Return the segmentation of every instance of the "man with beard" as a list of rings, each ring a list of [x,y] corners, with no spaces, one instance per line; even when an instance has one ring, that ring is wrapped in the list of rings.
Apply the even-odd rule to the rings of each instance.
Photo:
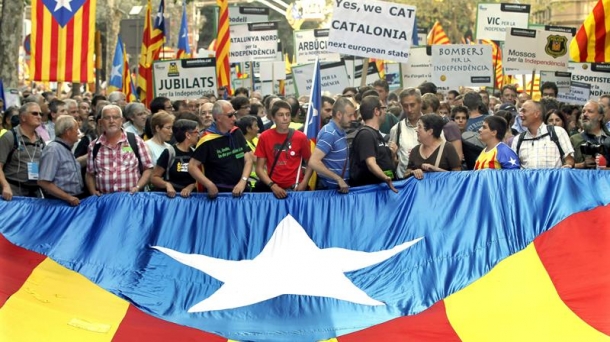
[[[322,127],[317,137],[316,147],[309,161],[309,165],[320,177],[321,188],[328,189],[339,189],[339,193],[348,193],[349,188],[345,180],[349,179],[349,150],[346,138],[345,130],[349,128],[352,121],[355,120],[355,108],[351,101],[347,98],[339,98],[332,107],[332,118],[329,123]]]
[[[574,149],[575,168],[584,169],[596,169],[595,154],[583,153],[581,145],[585,144],[594,145],[601,145],[610,137],[610,133],[603,123],[604,119],[604,112],[603,107],[596,101],[591,100],[584,105],[581,118],[583,132],[571,136],[570,140]],[[604,152],[606,160],[610,160],[610,151],[606,148]]]

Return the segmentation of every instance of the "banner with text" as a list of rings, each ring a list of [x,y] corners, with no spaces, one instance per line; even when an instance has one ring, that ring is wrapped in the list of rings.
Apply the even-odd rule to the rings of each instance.
[[[560,92],[557,97],[558,101],[565,103],[577,105],[584,105],[590,99],[591,85],[587,83],[579,82],[571,82],[571,85],[569,91],[565,93]]]
[[[328,91],[333,95],[338,94],[342,94],[343,89],[350,86],[344,61],[339,62],[323,63],[320,64],[320,74],[322,91]],[[307,64],[305,65],[293,66],[292,70],[294,81],[295,90],[298,96],[306,95],[309,96],[313,82],[313,75],[315,64]]]
[[[445,87],[456,88],[460,86],[470,86],[474,87],[493,86],[493,81],[492,48],[490,45],[475,45],[458,44],[454,45],[434,45],[431,47],[432,51],[432,82],[439,86]]]
[[[217,96],[216,62],[216,58],[196,58],[192,59],[171,60],[155,61],[153,65],[154,97],[159,97],[161,96],[169,98],[171,101],[197,99],[203,96],[212,95]]]
[[[571,72],[564,72],[558,71],[554,72],[550,71],[540,71],[540,83],[541,85],[546,82],[552,82],[556,84],[559,92],[565,92],[569,91],[570,87],[571,77]]]
[[[314,63],[316,59],[316,56],[319,56],[320,62],[335,62],[340,61],[341,58],[339,53],[328,51],[327,48],[329,33],[329,29],[315,29],[311,30],[306,30],[294,31],[294,44],[295,48],[296,64],[301,64]]]
[[[230,38],[231,42],[230,51],[230,62],[234,63],[250,61],[276,61],[278,33],[278,22],[263,22],[261,23],[251,23],[244,25],[234,25],[230,26]]]
[[[608,94],[610,91],[610,63],[570,63],[569,70],[572,76],[571,81],[574,82],[581,82],[591,84],[590,98],[594,100],[599,100],[600,96],[604,94]]]
[[[353,87],[360,87],[362,82],[362,72],[364,65],[364,60],[360,59],[355,59],[353,65]],[[374,83],[375,81],[380,79],[379,72],[376,63],[370,62],[369,61],[365,84],[370,85]]]
[[[431,51],[431,47],[417,47],[411,49],[409,61],[405,63],[401,63],[402,84],[404,88],[412,87],[416,87],[425,82],[432,80],[432,72]]]
[[[407,62],[409,55],[409,50],[412,44],[412,39],[416,10],[415,6],[402,5],[394,3],[364,0],[349,1],[343,0],[334,0],[335,6],[331,23],[327,50],[348,55],[374,58],[399,62]]]
[[[265,7],[239,6],[233,6],[229,8],[229,21],[230,25],[251,23],[264,22],[269,22],[269,8]]]
[[[500,3],[502,4],[492,3],[478,3],[477,10],[476,39],[489,39],[497,41],[504,41],[507,28],[528,28],[530,5],[528,4]]]
[[[569,60],[568,48],[572,35],[571,31],[566,32],[512,28],[507,33],[503,52],[503,66],[507,69],[513,68],[524,70],[567,71]]]

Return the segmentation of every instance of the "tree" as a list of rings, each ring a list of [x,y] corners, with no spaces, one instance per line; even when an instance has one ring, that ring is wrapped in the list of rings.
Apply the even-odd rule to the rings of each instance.
[[[18,77],[19,47],[22,41],[22,31],[21,29],[23,21],[24,3],[22,0],[1,0],[2,7],[2,11],[0,15],[0,66],[0,79],[2,79],[6,88],[16,88],[18,85]]]

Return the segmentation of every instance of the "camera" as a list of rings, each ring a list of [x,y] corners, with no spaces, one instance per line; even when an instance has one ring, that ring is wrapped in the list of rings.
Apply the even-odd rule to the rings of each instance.
[[[582,154],[594,156],[598,154],[605,155],[610,148],[610,139],[603,137],[605,138],[599,142],[601,143],[597,144],[589,142],[585,142],[580,145],[580,150]]]

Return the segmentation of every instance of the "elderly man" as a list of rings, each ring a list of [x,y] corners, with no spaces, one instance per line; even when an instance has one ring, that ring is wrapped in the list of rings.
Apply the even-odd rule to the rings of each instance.
[[[141,103],[137,102],[126,104],[125,109],[125,117],[128,121],[123,125],[124,130],[135,134],[141,137],[143,136],[146,123],[149,113],[145,106]]]
[[[102,135],[90,143],[88,151],[86,181],[86,186],[91,194],[99,196],[106,193],[128,191],[132,194],[141,190],[148,183],[153,167],[152,159],[144,142],[140,137],[132,133],[124,132],[122,128],[123,118],[121,109],[116,105],[107,105],[102,108],[99,123],[101,127]]]
[[[63,100],[66,106],[67,113],[72,116],[77,120],[83,121],[80,117],[80,112],[77,101],[73,99],[66,99],[64,100]]]
[[[339,189],[339,193],[348,193],[349,188],[346,182],[349,178],[348,147],[345,130],[349,128],[352,121],[355,120],[355,107],[349,99],[344,97],[338,99],[332,107],[332,119],[318,133],[316,145],[308,164],[320,177],[321,188],[328,189]]]
[[[596,154],[602,154],[597,152],[604,152],[604,156],[606,160],[610,160],[610,152],[607,148],[602,151],[593,151],[595,145],[599,145],[610,144],[610,131],[604,126],[604,112],[603,107],[598,101],[588,101],[583,108],[581,120],[583,132],[571,136],[570,140],[574,149],[575,168],[584,169],[591,169],[597,166],[595,160]],[[590,147],[581,147],[583,145]]]
[[[108,101],[112,104],[119,106],[123,111],[127,103],[126,99],[126,95],[123,92],[119,91],[112,91],[108,96]]]
[[[422,101],[419,89],[415,88],[407,88],[399,94],[400,102],[403,109],[402,120],[397,123],[390,131],[390,137],[389,141],[394,142],[397,146],[398,165],[396,175],[398,179],[405,177],[410,152],[412,148],[419,144],[416,131],[417,123],[421,116]]]
[[[562,167],[569,168],[574,168],[573,148],[567,133],[562,127],[556,126],[547,126],[543,121],[543,109],[541,103],[530,100],[527,100],[520,109],[520,117],[523,125],[527,130],[514,138],[512,148],[519,157],[523,168],[537,169],[546,168],[558,168]]]
[[[19,125],[8,131],[0,137],[0,184],[2,187],[2,198],[8,201],[12,199],[13,195],[31,197],[40,197],[41,193],[37,183],[39,175],[39,163],[45,143],[36,132],[36,128],[41,125],[41,118],[42,114],[40,106],[34,102],[29,102],[20,107],[19,112]]]
[[[212,112],[215,121],[205,132],[189,163],[188,168],[189,173],[207,192],[209,198],[213,199],[217,197],[218,192],[232,192],[233,196],[238,197],[242,195],[246,187],[252,167],[253,161],[250,149],[241,131],[235,126],[236,114],[230,102],[223,100],[219,100],[213,105]]]
[[[56,137],[54,141],[50,142],[43,152],[40,163],[40,175],[38,180],[38,184],[43,190],[48,198],[55,198],[63,200],[73,206],[78,205],[83,194],[83,182],[81,174],[81,167],[71,152],[72,146],[79,140],[78,136],[79,126],[76,120],[70,115],[60,115],[55,122],[55,129]]]
[[[386,144],[379,130],[379,126],[385,121],[385,112],[384,105],[377,96],[367,96],[362,99],[360,106],[360,112],[365,124],[358,132],[353,140],[350,158],[350,180],[351,184],[357,186],[361,185],[374,184],[385,182],[393,192],[398,192],[392,182],[395,178],[393,170],[395,169],[394,161],[396,150],[396,146],[391,140],[389,144]]]

